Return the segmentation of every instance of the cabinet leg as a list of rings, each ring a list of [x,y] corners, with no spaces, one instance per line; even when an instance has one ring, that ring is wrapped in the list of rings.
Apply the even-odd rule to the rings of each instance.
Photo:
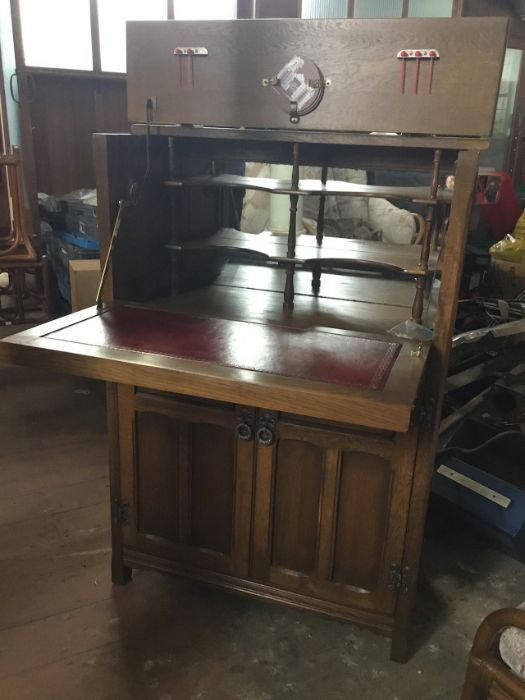
[[[402,663],[406,663],[409,658],[409,628],[410,626],[408,620],[406,619],[395,621],[392,635],[390,653],[390,659],[395,662]]]
[[[111,570],[112,574],[112,580],[113,584],[118,585],[125,585],[132,581],[132,571],[131,567],[124,565],[120,557],[113,557],[112,560]]]

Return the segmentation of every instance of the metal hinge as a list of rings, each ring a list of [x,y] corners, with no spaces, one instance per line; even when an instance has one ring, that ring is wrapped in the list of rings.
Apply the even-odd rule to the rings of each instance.
[[[405,593],[409,592],[411,578],[410,569],[408,566],[402,568],[396,564],[392,564],[390,569],[389,582],[389,590],[394,591],[401,591]]]
[[[129,522],[129,505],[124,503],[120,499],[116,498],[113,501],[113,519],[115,523],[122,524]]]
[[[416,402],[412,410],[412,423],[418,424],[430,422],[434,420],[436,405],[436,400],[432,397],[428,397],[426,398],[420,397]]]

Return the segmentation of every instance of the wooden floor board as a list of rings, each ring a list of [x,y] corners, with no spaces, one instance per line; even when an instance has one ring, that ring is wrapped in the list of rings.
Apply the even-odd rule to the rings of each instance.
[[[19,452],[6,457],[2,456],[2,462],[0,466],[0,486],[2,490],[0,498],[12,493],[12,489],[28,492],[44,487],[50,489],[61,484],[70,484],[93,479],[107,474],[107,446],[105,440],[96,439],[95,443],[92,439],[84,441],[77,440],[58,446],[47,445],[36,453],[32,449]],[[9,484],[9,492],[5,491]]]
[[[109,503],[105,500],[98,503],[70,509],[63,512],[44,514],[38,519],[38,524],[26,520],[4,525],[0,529],[0,562],[19,561],[34,561],[48,558],[56,560],[65,557],[80,556],[82,552],[97,551],[107,546],[110,528]]]
[[[113,592],[109,572],[109,542],[104,542],[102,547],[93,548],[90,554],[87,549],[82,556],[13,560],[1,563],[2,574],[0,578],[0,630],[17,625],[21,625],[100,600],[109,598]]]
[[[35,518],[39,519],[44,515],[63,513],[88,506],[99,504],[107,504],[109,489],[109,480],[107,476],[91,479],[85,479],[77,483],[67,484],[53,483],[53,479],[49,478],[50,488],[41,487],[28,491],[23,488],[13,488],[21,484],[10,485],[9,496],[0,496],[0,540],[1,536],[1,527],[5,525],[21,524]]]

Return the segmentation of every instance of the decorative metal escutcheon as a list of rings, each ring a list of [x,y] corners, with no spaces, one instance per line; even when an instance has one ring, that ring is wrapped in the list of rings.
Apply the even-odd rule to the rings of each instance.
[[[320,69],[312,60],[296,55],[289,60],[279,71],[276,75],[262,78],[262,86],[271,88],[271,95],[278,107],[289,114],[291,124],[298,124],[301,118],[314,111],[322,101],[325,89],[332,85],[332,80],[324,78]]]
[[[265,446],[272,446],[275,442],[277,437],[276,434],[276,425],[278,417],[277,413],[269,411],[265,411],[260,414],[258,422],[256,437],[258,444]]]
[[[235,430],[237,438],[240,440],[248,442],[252,440],[254,435],[255,412],[254,409],[240,406],[236,406],[236,418],[237,422]]]

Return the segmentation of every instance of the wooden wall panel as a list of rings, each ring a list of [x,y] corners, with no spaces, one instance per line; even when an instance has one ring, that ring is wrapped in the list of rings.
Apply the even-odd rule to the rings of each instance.
[[[191,515],[190,538],[192,545],[227,554],[232,551],[232,536],[234,509],[235,459],[234,435],[232,430],[221,426],[203,423],[197,423],[191,426],[192,437],[191,444]]]
[[[281,440],[278,444],[275,479],[272,563],[287,569],[304,573],[312,573],[316,566],[320,500],[323,476],[323,452],[321,448],[311,443],[301,440]]]
[[[343,452],[342,457],[337,526],[334,553],[334,580],[368,591],[375,590],[382,567],[383,550],[386,541],[389,509],[391,476],[391,464],[383,458],[372,454],[356,452]]]
[[[138,529],[141,533],[158,536],[174,541],[178,540],[178,509],[177,502],[178,494],[177,483],[178,475],[179,433],[176,423],[164,415],[152,412],[136,413],[136,433],[138,516]]]
[[[78,188],[95,186],[92,150],[92,134],[98,132],[128,132],[126,97],[126,83],[119,80],[100,80],[76,76],[54,75],[33,73],[30,107],[37,174],[37,190],[57,196]]]

